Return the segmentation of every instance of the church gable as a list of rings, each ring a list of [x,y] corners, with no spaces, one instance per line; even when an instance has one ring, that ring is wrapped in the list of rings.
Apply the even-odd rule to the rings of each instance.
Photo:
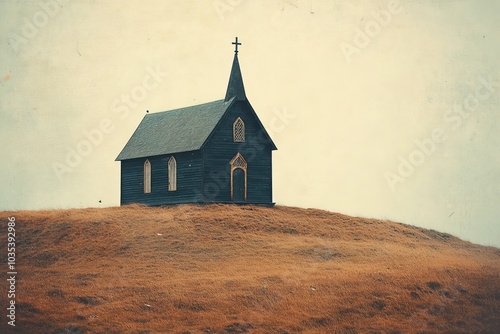
[[[239,147],[259,146],[263,146],[269,149],[273,150],[277,149],[275,145],[248,101],[235,101],[223,116],[207,140],[203,147],[207,149],[217,147],[223,150],[223,147],[235,149]]]

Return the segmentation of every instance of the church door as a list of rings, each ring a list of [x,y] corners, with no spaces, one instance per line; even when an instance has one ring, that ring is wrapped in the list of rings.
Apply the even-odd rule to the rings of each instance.
[[[242,168],[237,168],[233,170],[233,201],[238,202],[244,202],[245,200],[245,172]]]
[[[246,202],[247,196],[247,163],[244,158],[240,153],[237,153],[230,162],[231,170],[231,200],[235,202]]]

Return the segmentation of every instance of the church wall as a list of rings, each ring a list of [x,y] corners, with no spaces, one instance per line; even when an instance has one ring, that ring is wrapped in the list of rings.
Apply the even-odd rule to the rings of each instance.
[[[165,155],[127,160],[121,161],[121,205],[136,203],[155,205],[201,202],[201,194],[195,191],[201,188],[201,182],[202,162],[200,150],[169,155]],[[177,162],[177,191],[168,191],[168,159],[173,155]],[[151,164],[151,193],[144,194],[144,163],[148,159]]]

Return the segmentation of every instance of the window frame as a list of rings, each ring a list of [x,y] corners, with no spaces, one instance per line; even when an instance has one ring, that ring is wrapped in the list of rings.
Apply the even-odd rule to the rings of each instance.
[[[177,191],[177,162],[174,156],[170,156],[170,157],[168,161],[168,191]]]
[[[147,158],[143,166],[143,190],[144,194],[150,194],[152,191],[151,183],[152,177],[152,169],[151,162]]]
[[[245,142],[246,138],[246,129],[244,121],[239,116],[233,123],[233,142]],[[239,125],[240,127],[239,131],[236,130]]]

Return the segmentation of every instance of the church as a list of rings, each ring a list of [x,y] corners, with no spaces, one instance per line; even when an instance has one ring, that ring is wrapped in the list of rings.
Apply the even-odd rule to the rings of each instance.
[[[236,37],[234,58],[224,99],[202,104],[168,111],[146,114],[116,160],[121,162],[121,205],[139,203],[153,206],[186,203],[243,203],[263,205],[273,205],[272,192],[272,151],[277,149],[246,96],[238,58],[238,46],[241,45]]]

